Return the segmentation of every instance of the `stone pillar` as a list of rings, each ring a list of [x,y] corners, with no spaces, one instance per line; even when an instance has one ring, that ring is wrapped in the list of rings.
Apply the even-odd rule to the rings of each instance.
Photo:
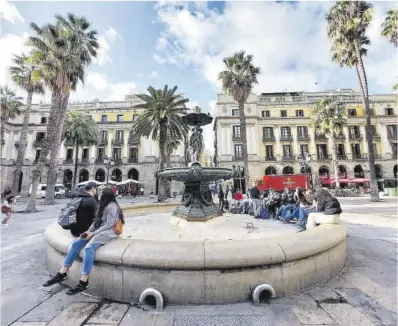
[[[90,163],[93,162],[95,162],[97,149],[97,145],[92,145],[91,147],[90,145],[89,152],[89,157]]]
[[[128,140],[129,132],[128,130],[124,130],[123,138],[122,153],[122,157],[127,159],[128,157]]]
[[[107,145],[105,150],[106,156],[111,157],[112,157],[112,146],[113,134],[108,131],[108,145]]]
[[[380,122],[379,127],[379,132],[381,139],[382,148],[381,153],[387,154],[391,154],[392,152],[391,144],[390,143],[388,139],[387,127],[386,124],[381,124]]]
[[[292,136],[293,140],[292,152],[292,156],[295,158],[300,155],[300,149],[298,139],[298,134],[297,127],[291,127]]]
[[[278,127],[274,127],[275,146],[274,153],[275,156],[281,156],[283,155],[282,146],[280,139],[280,128]]]
[[[352,159],[352,152],[351,145],[349,137],[349,131],[348,126],[344,126],[343,128],[343,132],[345,136],[345,152],[347,156],[347,159]]]
[[[315,132],[313,127],[309,127],[308,130],[310,138],[309,149],[310,154],[312,160],[317,154],[316,147],[315,136]]]
[[[362,142],[363,145],[361,146],[363,147],[362,154],[367,154],[368,152],[368,147],[366,139],[366,135],[365,126],[360,126],[360,132],[363,137]]]

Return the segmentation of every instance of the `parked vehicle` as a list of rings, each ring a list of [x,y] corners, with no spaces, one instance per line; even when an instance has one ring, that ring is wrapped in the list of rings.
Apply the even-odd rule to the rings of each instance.
[[[268,175],[263,177],[261,184],[258,187],[260,191],[268,190],[271,189],[279,191],[283,191],[286,187],[289,190],[293,190],[297,188],[307,189],[311,188],[310,176],[307,174],[298,174],[294,175],[288,175],[270,176]]]
[[[60,198],[64,198],[66,193],[66,189],[64,185],[62,184],[56,184],[55,187],[55,198],[59,199]],[[36,198],[39,199],[44,199],[45,197],[47,186],[47,184],[39,184],[37,189]],[[29,192],[29,196],[31,195],[32,191],[32,186],[30,186]]]

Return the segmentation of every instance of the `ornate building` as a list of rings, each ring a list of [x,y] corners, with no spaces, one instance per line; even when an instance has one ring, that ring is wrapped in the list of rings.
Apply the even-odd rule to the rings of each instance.
[[[312,107],[315,102],[326,96],[335,96],[347,105],[347,126],[343,128],[337,142],[339,172],[341,176],[362,178],[367,177],[369,173],[367,160],[367,145],[365,137],[365,125],[364,110],[362,106],[360,93],[350,89],[339,89],[325,92],[265,93],[259,95],[251,94],[245,106],[247,129],[248,151],[250,178],[251,182],[262,179],[262,175],[303,173],[306,169],[315,177],[322,177],[333,173],[331,158],[332,149],[330,139],[315,135],[311,122]],[[376,173],[379,178],[397,178],[397,114],[396,95],[390,94],[380,94],[370,96],[370,103],[372,111],[373,141],[376,158]],[[219,166],[228,167],[235,165],[243,165],[242,156],[241,130],[239,124],[239,112],[236,104],[231,97],[225,94],[217,94],[214,129],[215,133],[215,160]],[[297,158],[303,155],[310,159],[305,163]]]
[[[78,182],[94,179],[102,182],[106,181],[109,167],[109,179],[117,181],[132,179],[138,180],[143,183],[146,193],[157,193],[157,185],[154,174],[158,167],[159,159],[158,142],[145,138],[137,138],[132,129],[133,122],[137,119],[142,112],[132,108],[140,101],[133,95],[129,95],[122,101],[104,102],[98,101],[69,104],[69,110],[76,110],[83,111],[91,115],[98,124],[100,132],[100,140],[98,144],[93,146],[83,146],[79,149],[77,178]],[[41,143],[45,136],[50,105],[46,104],[33,105],[28,128],[28,138],[23,167],[22,178],[19,187],[21,194],[27,194],[31,184],[32,172],[41,150]],[[17,156],[18,146],[23,117],[23,113],[15,119],[7,122],[5,128],[5,144],[2,150],[2,167],[1,172],[2,188],[11,185],[13,177],[13,167]],[[72,182],[74,167],[75,147],[64,141],[61,145],[58,169],[58,182],[70,187]],[[171,166],[178,166],[184,163],[183,143],[171,156]],[[108,166],[104,161],[105,156],[113,158],[114,166]],[[46,184],[47,170],[42,173],[41,182]],[[176,184],[172,190],[178,191]]]

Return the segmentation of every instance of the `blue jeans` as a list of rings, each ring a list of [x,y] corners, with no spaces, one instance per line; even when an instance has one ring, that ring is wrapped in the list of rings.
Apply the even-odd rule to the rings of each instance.
[[[297,214],[298,220],[297,226],[301,228],[305,228],[306,226],[308,216],[308,214],[316,210],[313,208],[305,209],[301,207],[299,208],[297,208],[297,213],[295,212]]]
[[[298,208],[295,207],[295,205],[289,204],[287,205],[282,205],[277,212],[277,216],[279,216],[285,219],[289,220],[295,218],[295,217],[298,218]],[[291,208],[293,208],[292,212],[291,213]]]
[[[87,245],[89,241],[82,239],[84,238],[78,237],[73,243],[65,258],[64,267],[70,267],[76,259],[81,249]],[[95,250],[102,245],[94,242],[90,247],[86,247],[84,251],[84,256],[82,266],[82,275],[89,275],[91,271],[94,261]]]

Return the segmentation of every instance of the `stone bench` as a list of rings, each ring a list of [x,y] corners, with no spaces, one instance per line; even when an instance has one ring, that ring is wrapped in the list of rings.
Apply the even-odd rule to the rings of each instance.
[[[318,212],[312,212],[314,213],[310,213],[307,219],[307,221],[306,228],[309,229],[313,228],[320,224],[340,224],[340,214],[328,215]]]

